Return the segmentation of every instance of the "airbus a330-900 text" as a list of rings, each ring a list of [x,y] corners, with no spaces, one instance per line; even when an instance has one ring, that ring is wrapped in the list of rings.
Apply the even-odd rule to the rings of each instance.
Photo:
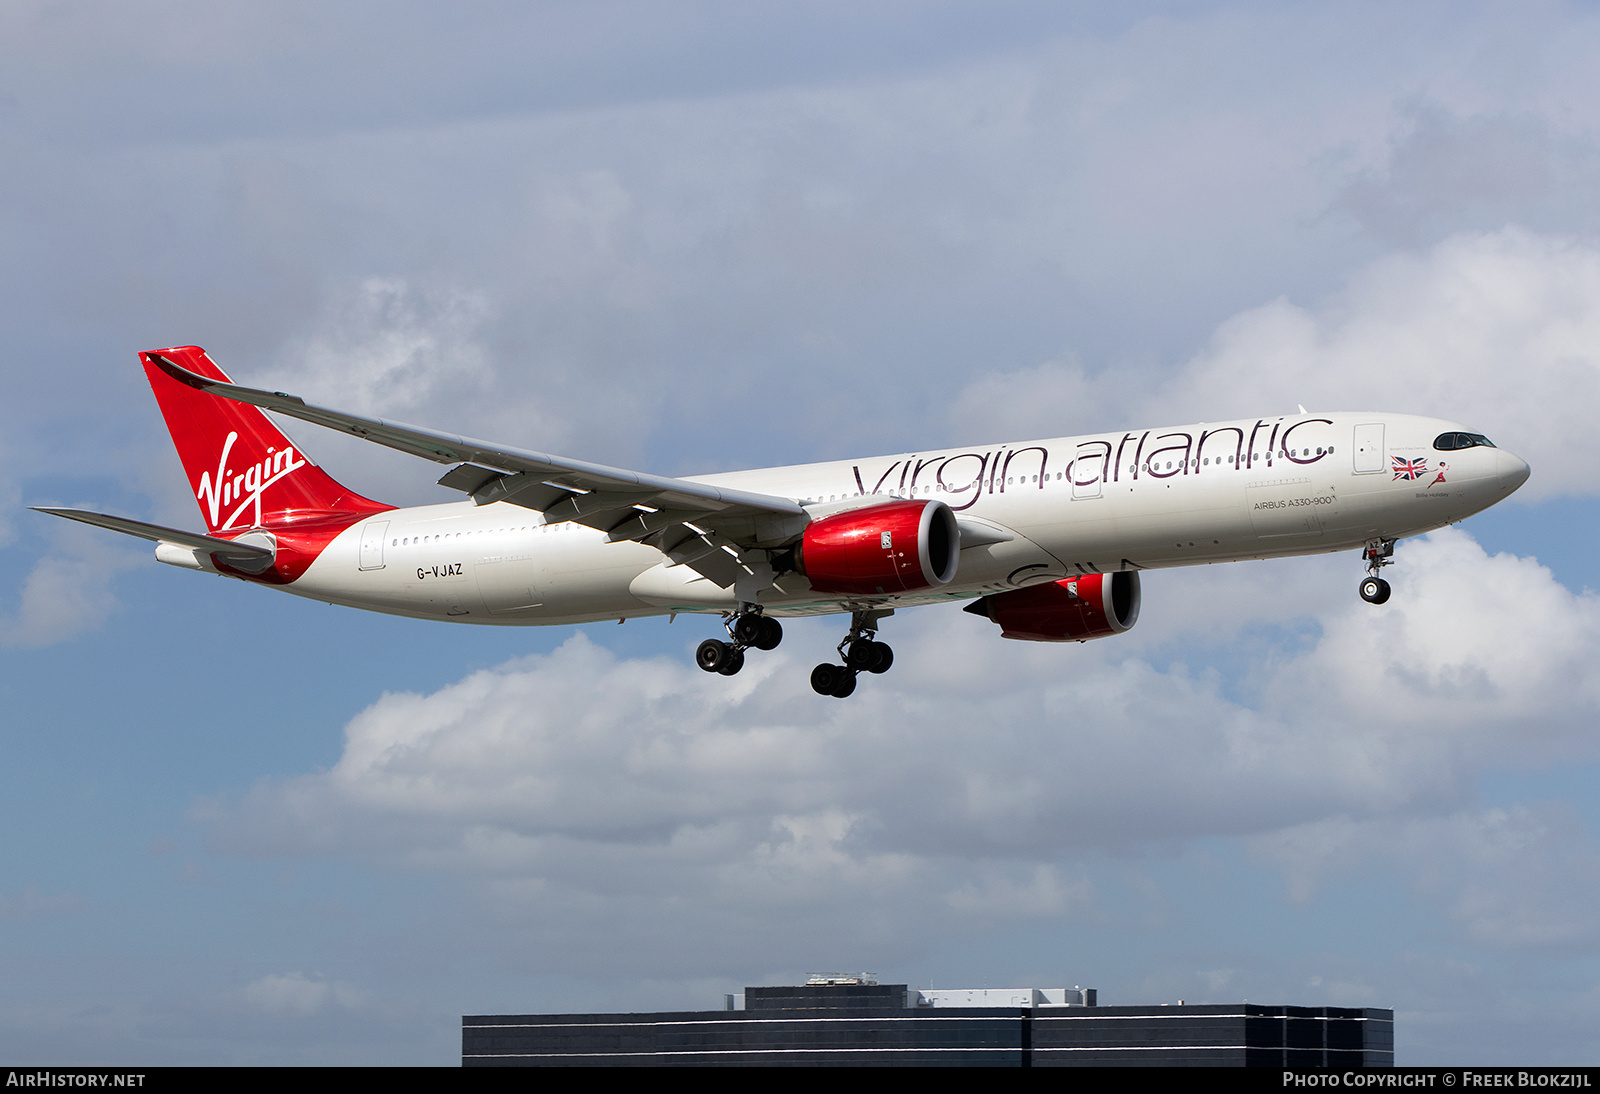
[[[727,635],[702,641],[695,656],[705,671],[735,675],[749,650],[771,650],[782,638],[781,618],[848,612],[851,622],[834,662],[819,663],[810,676],[816,692],[842,698],[854,692],[859,674],[887,671],[894,658],[878,627],[897,608],[955,601],[999,626],[1006,639],[1081,642],[1127,631],[1139,616],[1141,570],[1358,549],[1366,569],[1360,596],[1381,605],[1391,593],[1381,574],[1398,540],[1459,521],[1505,498],[1529,477],[1528,464],[1464,426],[1431,418],[1384,413],[1309,413],[946,450],[681,478],[651,475],[499,445],[308,404],[296,396],[234,385],[200,348],[151,350],[140,356],[206,524],[204,535],[76,509],[40,510],[152,540],[161,562],[272,586],[318,600],[397,615],[495,625],[569,624],[673,613],[720,615]],[[265,410],[345,432],[452,467],[438,482],[467,496],[462,501],[401,509],[365,498],[336,482],[278,429]]]

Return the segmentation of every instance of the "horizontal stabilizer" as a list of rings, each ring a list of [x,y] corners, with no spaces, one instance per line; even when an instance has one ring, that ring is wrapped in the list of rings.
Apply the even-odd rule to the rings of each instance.
[[[217,554],[228,560],[260,561],[273,559],[274,552],[269,548],[155,525],[133,520],[82,510],[65,508],[33,507],[35,511],[74,520],[160,543],[168,543]]]

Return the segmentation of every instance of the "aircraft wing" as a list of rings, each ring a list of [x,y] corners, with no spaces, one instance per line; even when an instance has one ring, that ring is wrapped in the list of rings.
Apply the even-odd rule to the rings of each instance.
[[[687,564],[724,588],[733,583],[742,568],[735,558],[740,549],[761,545],[778,545],[803,531],[810,518],[796,500],[632,471],[494,444],[377,418],[370,418],[309,404],[299,397],[222,382],[189,371],[154,351],[146,355],[171,378],[204,392],[338,430],[435,462],[459,464],[438,482],[469,494],[478,504],[502,501],[544,513],[548,522],[572,521],[605,531],[613,542],[632,539],[652,544],[667,554],[671,564]]]
[[[222,555],[226,560],[252,562],[273,559],[273,551],[266,547],[164,527],[133,520],[82,510],[67,508],[33,507],[34,511],[74,520],[160,543],[169,543]]]

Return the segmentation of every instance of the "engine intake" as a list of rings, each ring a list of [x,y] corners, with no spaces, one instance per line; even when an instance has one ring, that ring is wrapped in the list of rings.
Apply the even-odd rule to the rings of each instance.
[[[929,499],[893,501],[846,511],[811,522],[793,553],[794,568],[808,578],[813,589],[824,593],[895,594],[947,584],[955,577],[960,551],[959,531],[953,511],[943,502]]]
[[[1136,624],[1142,599],[1138,572],[1119,571],[1114,573],[1086,575],[985,597],[967,606],[964,611],[985,616],[1002,627],[1002,637],[1030,641],[1085,641],[1124,632]]]

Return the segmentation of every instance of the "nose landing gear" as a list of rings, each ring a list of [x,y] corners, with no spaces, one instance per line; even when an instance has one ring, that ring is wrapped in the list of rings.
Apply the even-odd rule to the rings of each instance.
[[[1361,598],[1371,604],[1380,605],[1390,599],[1391,591],[1389,583],[1379,576],[1382,567],[1392,564],[1392,556],[1395,544],[1395,539],[1379,539],[1369,541],[1363,552],[1363,558],[1368,562],[1369,576],[1360,583],[1360,591]]]
[[[776,648],[782,640],[783,630],[778,620],[764,615],[759,605],[741,604],[739,610],[731,614],[724,620],[731,642],[709,639],[701,643],[696,652],[696,663],[705,671],[731,676],[739,672],[744,664],[744,650],[751,648],[766,651]]]
[[[857,675],[862,672],[881,674],[891,668],[894,658],[891,647],[875,639],[877,621],[893,613],[891,609],[853,612],[850,632],[837,646],[843,665],[820,664],[813,669],[810,679],[813,690],[820,694],[844,699],[855,691]]]

